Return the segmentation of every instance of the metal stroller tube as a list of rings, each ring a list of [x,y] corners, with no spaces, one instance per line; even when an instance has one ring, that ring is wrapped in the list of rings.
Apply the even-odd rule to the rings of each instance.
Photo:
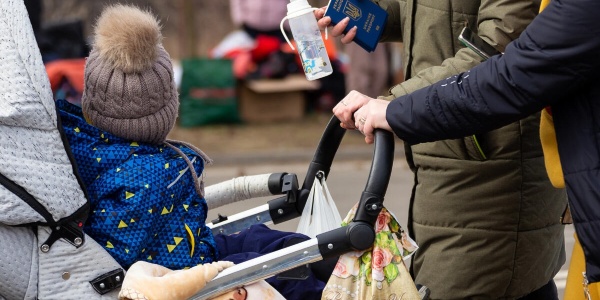
[[[257,175],[236,177],[230,180],[209,186],[205,187],[205,197],[209,210],[228,204],[249,199],[260,197],[276,195],[282,194],[282,185],[285,181],[284,180],[287,173],[269,173]]]
[[[378,215],[383,206],[383,201],[391,175],[394,157],[394,141],[392,133],[384,130],[375,130],[374,155],[367,183],[360,199],[355,217],[349,225],[319,235],[315,238],[236,265],[223,271],[211,281],[196,295],[191,299],[206,299],[226,292],[235,288],[255,282],[308,263],[319,261],[325,258],[334,257],[352,250],[366,250],[373,244],[375,237],[374,225]],[[340,127],[340,122],[334,115],[329,122],[322,137],[309,168],[302,188],[298,190],[296,195],[276,199],[269,202],[269,210],[275,223],[282,222],[300,216],[308,197],[309,192],[317,172],[323,171],[327,178],[335,155],[346,130]]]

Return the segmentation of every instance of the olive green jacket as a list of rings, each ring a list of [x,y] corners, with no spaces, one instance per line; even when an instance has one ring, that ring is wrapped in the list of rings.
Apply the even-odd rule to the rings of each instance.
[[[412,269],[416,282],[431,287],[433,299],[510,299],[525,295],[539,288],[552,279],[565,261],[563,227],[560,223],[561,214],[566,206],[566,193],[552,187],[546,175],[539,137],[539,114],[496,130],[477,136],[477,144],[473,137],[407,146],[407,158],[416,175],[408,226],[420,247],[413,260]],[[475,52],[462,46],[457,38],[463,27],[468,26],[501,52],[511,40],[516,38],[537,13],[540,1],[520,0],[374,0],[389,13],[388,22],[382,36],[382,41],[402,41],[405,48],[403,60],[406,81],[390,89],[392,99],[470,69],[482,61]]]

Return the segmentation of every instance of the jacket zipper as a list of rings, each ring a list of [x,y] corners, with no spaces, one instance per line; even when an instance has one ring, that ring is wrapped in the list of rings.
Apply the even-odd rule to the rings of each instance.
[[[582,272],[583,278],[583,287],[584,293],[586,300],[592,300],[592,298],[589,289],[589,281],[587,278],[586,272]]]
[[[476,148],[479,153],[483,159],[487,159],[487,158],[478,140],[476,135],[472,135],[471,137]]]

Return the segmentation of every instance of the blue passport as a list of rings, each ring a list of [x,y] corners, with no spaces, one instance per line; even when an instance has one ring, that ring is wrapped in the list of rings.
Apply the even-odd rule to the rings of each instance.
[[[331,17],[332,24],[336,25],[345,18],[349,16],[349,23],[344,32],[344,34],[353,27],[357,25],[357,33],[353,41],[367,51],[371,52],[375,50],[385,26],[387,19],[387,12],[376,4],[370,0],[331,0],[327,8],[325,15]]]

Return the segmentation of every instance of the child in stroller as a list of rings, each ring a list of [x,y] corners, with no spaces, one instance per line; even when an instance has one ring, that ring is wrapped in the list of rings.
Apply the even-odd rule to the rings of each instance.
[[[123,269],[106,250],[108,243],[101,245],[82,231],[90,209],[89,197],[85,197],[82,180],[78,173],[65,135],[80,131],[79,127],[63,128],[50,91],[46,74],[31,29],[23,3],[17,0],[0,1],[0,31],[3,37],[0,41],[1,65],[4,71],[0,77],[0,135],[0,211],[0,299],[115,299],[118,285],[124,278]],[[205,299],[247,283],[267,277],[287,269],[345,253],[351,249],[367,249],[373,239],[374,211],[364,211],[381,206],[391,171],[393,148],[393,136],[378,132],[380,138],[376,139],[372,170],[363,193],[356,217],[347,227],[325,233],[320,237],[267,254],[263,257],[246,261],[223,272],[206,285],[199,299]],[[336,118],[332,119],[309,167],[309,173],[299,191],[292,185],[291,201],[287,203],[286,199],[276,199],[277,207],[269,207],[279,218],[290,219],[289,208],[278,204],[291,204],[296,211],[300,210],[317,171],[322,169],[327,177],[333,157],[344,132]],[[188,271],[163,273],[158,264],[152,264],[153,275],[177,280],[166,288],[174,293],[181,291],[176,283],[194,277],[212,278],[216,272],[227,264],[216,267],[212,264],[199,265]],[[165,248],[175,250],[186,241],[174,238]],[[115,153],[106,153],[96,162],[120,159]],[[137,220],[133,218],[123,222],[126,227],[119,221],[120,229],[130,228]],[[182,173],[171,179],[170,183],[187,176],[191,171],[184,168]],[[135,265],[151,264],[139,260],[128,271],[125,281],[133,274]],[[203,270],[214,269],[196,276],[194,270]],[[113,141],[103,137],[96,145]],[[137,166],[140,176],[144,178],[143,166]],[[170,207],[160,212],[168,216],[172,211]],[[202,159],[202,154],[190,155],[191,159]],[[185,158],[172,156],[171,162]],[[139,156],[134,150],[131,159]],[[272,264],[265,271],[266,261]],[[124,192],[128,199],[136,198]],[[183,297],[165,297],[172,300]],[[129,146],[134,147],[137,143],[130,142]],[[196,166],[195,171],[203,171]],[[242,269],[250,272],[237,272]]]
[[[204,167],[211,161],[201,150],[187,143],[167,141],[166,136],[175,124],[178,108],[178,97],[169,56],[161,44],[161,36],[158,22],[152,14],[132,6],[117,5],[106,8],[96,23],[94,44],[86,65],[81,109],[65,101],[57,100],[61,121],[78,169],[91,201],[91,212],[84,228],[85,232],[101,245],[126,269],[139,260],[164,266],[170,269],[185,269],[196,265],[226,260],[238,263],[307,239],[304,235],[271,230],[262,225],[253,226],[237,234],[213,236],[211,230],[205,225],[207,208],[202,177]],[[299,298],[318,299],[325,283],[312,275],[304,281],[280,280],[273,278],[266,280],[288,299]]]

